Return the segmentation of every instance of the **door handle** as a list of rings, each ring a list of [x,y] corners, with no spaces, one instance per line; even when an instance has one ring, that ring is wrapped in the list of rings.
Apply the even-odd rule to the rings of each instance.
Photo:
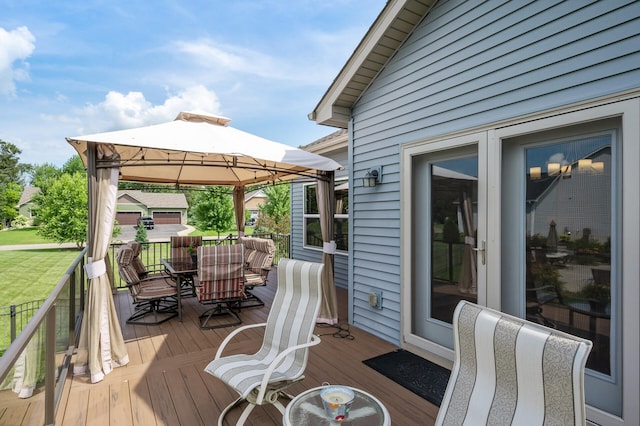
[[[482,240],[481,248],[472,248],[473,251],[477,252],[481,252],[482,258],[482,265],[485,265],[486,263],[486,241],[484,240]]]

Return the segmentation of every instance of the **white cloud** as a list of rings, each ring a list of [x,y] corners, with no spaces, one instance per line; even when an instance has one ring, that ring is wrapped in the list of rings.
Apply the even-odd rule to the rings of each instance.
[[[28,63],[24,62],[32,53],[35,48],[35,38],[27,27],[23,26],[11,31],[0,28],[0,94],[8,95],[12,96],[15,95],[15,81],[25,81],[29,79],[28,70]],[[14,64],[18,61],[22,62],[19,64]]]
[[[186,54],[197,64],[208,70],[215,70],[218,72],[234,74],[239,73],[254,75],[270,78],[278,78],[281,73],[276,61],[271,57],[260,52],[245,48],[226,44],[218,43],[210,39],[202,39],[195,41],[180,41],[175,43],[175,48],[181,55]]]
[[[142,92],[131,92],[124,94],[114,91],[109,92],[103,101],[97,104],[90,104],[78,112],[84,127],[77,133],[82,134],[138,127],[147,125],[156,124],[174,119],[180,111],[203,111],[215,114],[220,114],[220,103],[216,94],[201,85],[187,88],[177,94],[169,95],[161,105],[154,105],[146,99]]]

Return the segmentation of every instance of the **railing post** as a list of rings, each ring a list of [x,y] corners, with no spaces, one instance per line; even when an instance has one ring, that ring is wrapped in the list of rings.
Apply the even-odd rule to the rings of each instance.
[[[68,319],[69,345],[75,345],[75,340],[76,336],[75,333],[76,303],[76,268],[70,273],[69,284],[69,298],[68,315]]]
[[[11,304],[10,309],[10,342],[11,342],[15,341],[16,335],[16,306]]]
[[[55,397],[55,374],[56,368],[55,363],[56,319],[56,303],[53,304],[47,315],[46,325],[45,356],[45,393],[44,397],[45,401],[45,425],[53,425],[55,421],[55,409],[54,405]]]

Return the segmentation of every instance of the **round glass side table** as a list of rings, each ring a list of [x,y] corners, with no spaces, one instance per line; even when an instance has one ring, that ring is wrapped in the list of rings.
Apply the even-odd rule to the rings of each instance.
[[[354,391],[355,396],[347,419],[341,422],[336,422],[326,416],[321,399],[320,394],[324,387],[320,386],[306,391],[298,395],[287,405],[283,418],[283,424],[287,426],[318,425],[335,425],[391,426],[390,416],[388,411],[384,405],[376,398],[368,393],[356,388],[345,386]]]

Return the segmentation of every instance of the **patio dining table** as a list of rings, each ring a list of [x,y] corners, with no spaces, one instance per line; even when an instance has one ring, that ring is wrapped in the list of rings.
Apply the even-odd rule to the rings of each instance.
[[[164,266],[167,272],[176,279],[176,284],[178,289],[177,293],[178,311],[178,315],[179,321],[182,321],[182,306],[181,302],[182,296],[182,288],[185,283],[190,283],[192,293],[195,297],[195,288],[193,276],[197,274],[197,263],[187,258],[180,258],[176,259],[168,258],[161,258],[161,262]]]

